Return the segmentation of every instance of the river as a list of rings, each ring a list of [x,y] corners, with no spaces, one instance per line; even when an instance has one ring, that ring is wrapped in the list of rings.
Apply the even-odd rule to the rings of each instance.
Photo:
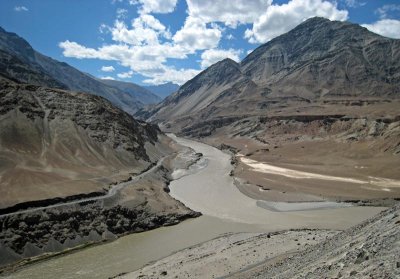
[[[174,252],[214,238],[226,233],[235,232],[265,232],[297,228],[321,228],[344,229],[360,222],[380,212],[383,208],[363,207],[352,207],[321,209],[302,211],[278,212],[257,206],[257,201],[242,194],[235,186],[229,173],[232,168],[229,155],[211,146],[195,141],[179,138],[173,138],[179,143],[190,147],[203,154],[207,164],[196,172],[182,177],[171,182],[170,187],[172,196],[178,199],[194,210],[201,211],[204,215],[198,218],[186,221],[174,226],[161,228],[142,233],[128,235],[109,243],[88,248],[29,265],[5,278],[29,278],[33,279],[58,278],[108,278],[123,272],[133,271],[151,262],[164,257]]]

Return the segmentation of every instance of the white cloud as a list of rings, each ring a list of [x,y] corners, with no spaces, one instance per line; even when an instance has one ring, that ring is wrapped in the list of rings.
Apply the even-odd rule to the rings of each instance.
[[[400,39],[400,20],[388,19],[383,19],[371,24],[362,24],[362,26],[377,34],[387,37],[392,38]]]
[[[358,0],[344,0],[344,1],[346,5],[347,6],[353,8],[360,7],[358,6],[363,6],[367,3],[365,2],[361,2]]]
[[[187,0],[189,14],[191,17],[199,19],[205,23],[214,22],[222,22],[226,25],[234,28],[239,24],[252,23],[263,13],[264,13],[271,4],[273,0],[216,0]]]
[[[391,13],[399,13],[400,11],[400,5],[392,4],[388,4],[381,7],[376,10],[376,13],[378,13],[381,19],[385,19],[388,18]]]
[[[116,69],[112,66],[102,66],[101,71],[106,72],[112,72]]]
[[[62,42],[58,44],[63,50],[63,55],[67,57],[73,57],[79,59],[98,59],[112,61],[118,61],[123,67],[128,67],[133,71],[147,77],[146,82],[149,83],[153,82],[158,84],[171,81],[176,83],[181,84],[200,72],[194,69],[181,69],[177,70],[164,64],[168,58],[182,59],[187,58],[187,50],[176,45],[170,44],[136,46],[124,44],[105,45],[97,49],[88,48],[75,42],[67,41]]]
[[[177,84],[180,85],[191,79],[195,76],[200,73],[200,70],[190,69],[181,69],[177,70],[171,67],[164,66],[164,71],[163,71],[152,76],[152,78],[146,79],[143,81],[144,83],[153,84],[157,85],[162,84],[169,82],[172,82]]]
[[[149,13],[169,13],[173,12],[176,6],[177,2],[177,0],[131,0],[128,2],[132,5],[141,5],[141,7],[140,12],[144,14]]]
[[[210,49],[205,51],[201,54],[201,68],[204,69],[217,62],[222,60],[226,58],[229,58],[237,62],[241,61],[239,56],[241,52],[241,50],[230,49],[226,50],[218,49]]]
[[[133,71],[127,71],[129,72],[118,73],[117,75],[118,77],[123,79],[130,78],[131,78],[134,73]]]
[[[315,16],[325,17],[331,20],[346,20],[348,17],[348,12],[345,10],[338,10],[336,2],[331,2],[323,0],[291,0],[286,4],[269,6],[265,13],[258,18],[254,23],[252,29],[247,29],[244,36],[252,43],[264,43],[290,30],[305,20]]]
[[[207,49],[217,47],[222,36],[222,32],[220,28],[216,25],[211,28],[207,28],[206,23],[205,23],[198,19],[190,16],[188,16],[185,22],[183,27],[173,36],[173,40],[176,44],[188,49],[197,50]]]
[[[26,12],[30,10],[26,7],[24,6],[15,6],[14,9],[15,11],[20,12],[24,12],[25,11]]]
[[[128,10],[122,8],[118,8],[116,12],[117,16],[117,19],[122,19],[126,18],[128,11]]]
[[[246,54],[248,55],[255,50],[253,49],[251,49],[247,51]]]
[[[105,80],[114,80],[116,79],[110,76],[103,76],[101,77],[100,78],[100,79]]]
[[[159,37],[171,38],[171,35],[164,25],[157,19],[151,15],[143,14],[133,20],[131,24],[133,29],[129,29],[123,21],[117,20],[115,21],[114,26],[109,28],[112,35],[112,38],[114,41],[121,42],[133,45],[142,45],[144,44],[155,45],[159,43]]]

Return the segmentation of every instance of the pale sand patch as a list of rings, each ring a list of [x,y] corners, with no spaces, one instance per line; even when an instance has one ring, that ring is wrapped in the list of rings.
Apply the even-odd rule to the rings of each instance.
[[[281,175],[289,178],[304,179],[314,179],[329,180],[347,182],[355,183],[360,184],[364,184],[368,182],[362,180],[349,178],[325,175],[312,173],[294,170],[275,166],[266,163],[262,163],[245,157],[240,157],[240,160],[245,164],[251,167],[253,171],[273,174],[277,175]]]
[[[237,156],[240,158],[241,162],[252,168],[252,171],[284,176],[289,178],[300,179],[314,179],[334,181],[343,182],[348,182],[358,184],[369,184],[380,187],[385,187],[380,190],[386,191],[392,191],[388,188],[396,187],[400,187],[400,181],[392,179],[381,178],[377,177],[368,176],[368,180],[363,180],[351,178],[325,175],[307,172],[301,171],[280,167],[275,166],[247,158],[242,156]]]

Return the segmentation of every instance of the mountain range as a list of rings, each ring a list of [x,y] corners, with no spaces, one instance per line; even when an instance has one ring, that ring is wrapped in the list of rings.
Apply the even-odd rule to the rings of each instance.
[[[84,92],[104,97],[127,112],[132,114],[147,104],[159,102],[162,99],[151,92],[135,84],[115,81],[111,82],[97,79],[88,74],[84,73],[65,63],[57,61],[38,52],[31,47],[28,42],[14,33],[8,32],[0,27],[0,74],[7,78],[20,82],[62,89]]]
[[[179,85],[176,84],[171,82],[168,82],[168,83],[157,85],[145,86],[143,87],[157,95],[162,99],[163,99],[174,93],[179,90]]]
[[[369,102],[368,100],[398,99],[400,82],[400,40],[386,38],[373,33],[358,25],[346,22],[330,21],[323,18],[311,18],[286,34],[282,35],[259,47],[238,63],[228,58],[211,66],[183,85],[179,90],[142,116],[150,120],[169,124],[177,131],[177,125],[181,128],[197,125],[201,121],[230,116],[241,117],[255,115],[283,115],[304,114],[311,110],[315,113],[328,113],[329,108],[336,109],[336,104],[350,102],[354,100]]]

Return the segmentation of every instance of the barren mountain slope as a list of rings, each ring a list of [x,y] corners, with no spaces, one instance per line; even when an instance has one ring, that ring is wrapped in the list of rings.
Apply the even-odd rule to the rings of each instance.
[[[239,160],[234,175],[244,183],[240,188],[245,193],[257,199],[275,199],[273,191],[259,191],[261,187],[279,192],[280,198],[285,193],[304,193],[335,200],[364,200],[400,197],[400,113],[400,40],[386,38],[373,33],[358,25],[345,22],[331,21],[321,18],[312,18],[302,23],[291,31],[272,40],[256,49],[239,64],[229,59],[216,63],[180,87],[179,91],[166,99],[151,110],[138,112],[139,116],[160,124],[161,129],[175,132],[185,136],[200,138],[204,141],[218,147],[223,143],[233,147],[235,151],[253,160],[286,168],[334,176],[360,179],[366,183],[342,183],[316,180],[288,178],[255,171]],[[370,179],[383,179],[378,188]]]
[[[160,132],[155,126],[134,120],[130,115],[115,107],[103,98],[87,94],[53,89],[32,85],[22,85],[1,78],[0,93],[0,176],[1,208],[20,202],[89,192],[100,191],[116,178],[143,170],[162,156],[162,149],[168,148],[159,143]]]
[[[236,117],[282,115],[290,116],[316,114],[320,115],[343,114],[367,115],[375,110],[373,105],[389,103],[399,98],[400,78],[400,40],[390,39],[377,35],[358,25],[345,22],[330,21],[322,18],[313,18],[306,21],[291,31],[261,46],[251,53],[239,64],[227,59],[213,65],[182,86],[178,92],[166,99],[154,109],[139,115],[151,120],[170,124],[176,132],[183,128],[189,128],[209,120],[225,117]]]
[[[104,97],[129,113],[133,113],[143,106],[139,99],[132,95],[119,89],[101,82],[87,74],[83,73],[66,63],[55,60],[40,53],[33,49],[28,42],[14,33],[8,32],[0,27],[0,72],[6,77],[21,82],[44,86],[80,91]],[[42,79],[37,77],[42,75]],[[20,72],[23,67],[24,71]]]
[[[101,82],[108,85],[116,88],[122,91],[132,95],[136,99],[145,105],[151,104],[155,104],[159,103],[162,99],[161,98],[145,88],[133,83],[113,80],[101,80]]]

